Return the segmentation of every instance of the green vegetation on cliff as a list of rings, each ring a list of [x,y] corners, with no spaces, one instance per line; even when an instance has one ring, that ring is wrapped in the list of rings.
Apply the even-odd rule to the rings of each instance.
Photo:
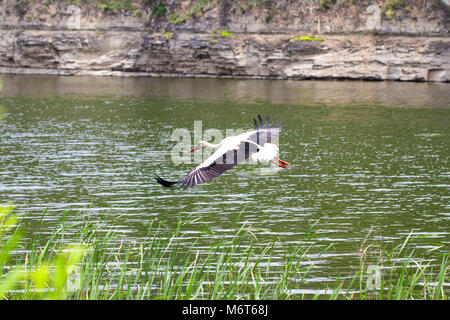
[[[385,0],[376,2],[365,0],[321,0],[314,5],[309,1],[298,1],[294,3],[285,1],[263,0],[238,0],[234,1],[220,0],[193,0],[183,1],[155,0],[97,0],[93,1],[85,0],[17,0],[12,9],[22,16],[35,12],[44,13],[52,8],[53,14],[58,14],[58,9],[70,5],[76,5],[82,8],[112,14],[125,13],[142,18],[144,11],[150,14],[150,20],[161,19],[170,23],[181,24],[190,20],[201,19],[207,11],[218,10],[222,19],[226,20],[226,16],[236,16],[253,14],[263,17],[266,23],[270,23],[278,19],[285,19],[294,7],[300,9],[306,13],[318,15],[325,14],[329,11],[341,11],[353,7],[361,12],[370,5],[379,5],[382,9],[382,13],[388,18],[392,18],[395,12],[403,10],[409,11],[413,8],[436,9],[443,9],[448,13],[448,7],[440,0],[433,0],[431,5],[419,0]]]

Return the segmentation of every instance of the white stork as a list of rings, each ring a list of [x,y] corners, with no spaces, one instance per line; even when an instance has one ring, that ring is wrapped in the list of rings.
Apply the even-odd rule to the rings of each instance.
[[[271,124],[267,115],[265,125],[260,115],[258,115],[259,123],[254,118],[255,129],[235,136],[226,137],[218,144],[212,144],[206,141],[201,141],[190,150],[190,153],[200,148],[212,148],[216,150],[214,153],[192,171],[180,180],[173,182],[165,180],[155,175],[156,181],[163,186],[168,187],[178,184],[181,188],[185,189],[207,181],[220,175],[250,157],[254,160],[261,161],[269,161],[285,169],[289,169],[290,165],[288,162],[276,158],[278,151],[278,146],[269,142],[276,136],[280,134],[281,130],[281,120],[277,125],[275,118]]]

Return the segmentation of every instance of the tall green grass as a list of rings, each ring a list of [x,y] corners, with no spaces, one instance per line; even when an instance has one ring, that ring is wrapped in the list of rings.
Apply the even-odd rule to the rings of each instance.
[[[424,300],[447,300],[449,282],[448,273],[450,265],[450,253],[442,253],[439,267],[433,266],[429,260],[415,256],[415,249],[407,250],[408,244],[415,240],[427,237],[423,235],[415,235],[411,231],[400,244],[396,244],[389,248],[380,241],[372,241],[372,243],[366,243],[368,236],[364,239],[359,258],[360,262],[359,270],[346,285],[343,281],[337,284],[329,298],[357,299],[400,300],[419,299]],[[376,259],[369,259],[370,254],[372,258]]]
[[[71,221],[71,211],[65,213],[44,240],[39,237],[25,237],[25,228],[11,206],[0,207],[0,299],[297,299],[303,297],[293,294],[293,290],[301,287],[304,280],[313,266],[307,259],[311,244],[307,235],[300,246],[285,251],[280,255],[280,247],[273,243],[260,243],[246,223],[235,224],[235,232],[232,236],[219,239],[209,247],[194,244],[188,248],[183,243],[186,231],[196,220],[189,217],[180,217],[176,225],[171,227],[154,220],[149,225],[143,241],[137,242],[126,238],[114,223],[110,224],[100,218],[86,218],[81,221]],[[348,282],[337,281],[329,294],[312,297],[324,299],[447,299],[445,285],[448,281],[449,255],[444,255],[438,271],[412,257],[412,253],[405,255],[405,249],[410,237],[405,242],[382,253],[389,257],[379,266],[383,271],[375,289],[370,284],[370,275],[366,263],[361,259],[360,271]],[[45,230],[44,219],[45,211],[39,225]],[[368,251],[369,245],[363,249]]]

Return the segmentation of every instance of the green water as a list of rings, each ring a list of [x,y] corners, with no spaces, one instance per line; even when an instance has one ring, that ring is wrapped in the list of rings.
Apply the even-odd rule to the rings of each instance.
[[[433,264],[438,262],[441,254],[449,251],[450,181],[449,151],[450,113],[449,84],[376,82],[292,81],[118,78],[16,76],[4,76],[0,103],[0,203],[12,202],[18,206],[17,212],[35,235],[45,237],[66,210],[71,209],[75,220],[86,216],[121,217],[118,227],[131,242],[141,240],[150,221],[156,219],[173,226],[182,215],[197,219],[184,234],[183,245],[190,247],[194,244],[203,250],[222,238],[235,234],[235,219],[240,215],[239,224],[248,224],[261,247],[276,240],[280,258],[285,249],[301,243],[309,227],[314,224],[315,236],[306,263],[314,265],[304,283],[294,293],[314,293],[334,284],[338,276],[354,275],[358,268],[358,256],[365,237],[385,245],[401,243],[410,232],[427,236],[412,242],[413,248]],[[280,158],[292,163],[291,170],[263,171],[270,168],[242,164],[209,182],[185,191],[162,188],[152,178],[156,174],[173,181],[189,172],[196,164],[173,164],[170,152],[177,142],[170,139],[175,129],[186,128],[194,141],[194,121],[202,121],[203,134],[207,129],[217,129],[225,135],[226,129],[251,129],[257,113],[283,120],[283,130],[279,139]],[[44,209],[46,230],[39,223]]]

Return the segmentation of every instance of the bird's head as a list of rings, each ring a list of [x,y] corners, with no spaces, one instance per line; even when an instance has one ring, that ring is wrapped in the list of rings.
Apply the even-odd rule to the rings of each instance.
[[[189,153],[193,152],[198,149],[207,147],[208,146],[208,142],[201,140],[203,141],[198,142],[189,152]]]

